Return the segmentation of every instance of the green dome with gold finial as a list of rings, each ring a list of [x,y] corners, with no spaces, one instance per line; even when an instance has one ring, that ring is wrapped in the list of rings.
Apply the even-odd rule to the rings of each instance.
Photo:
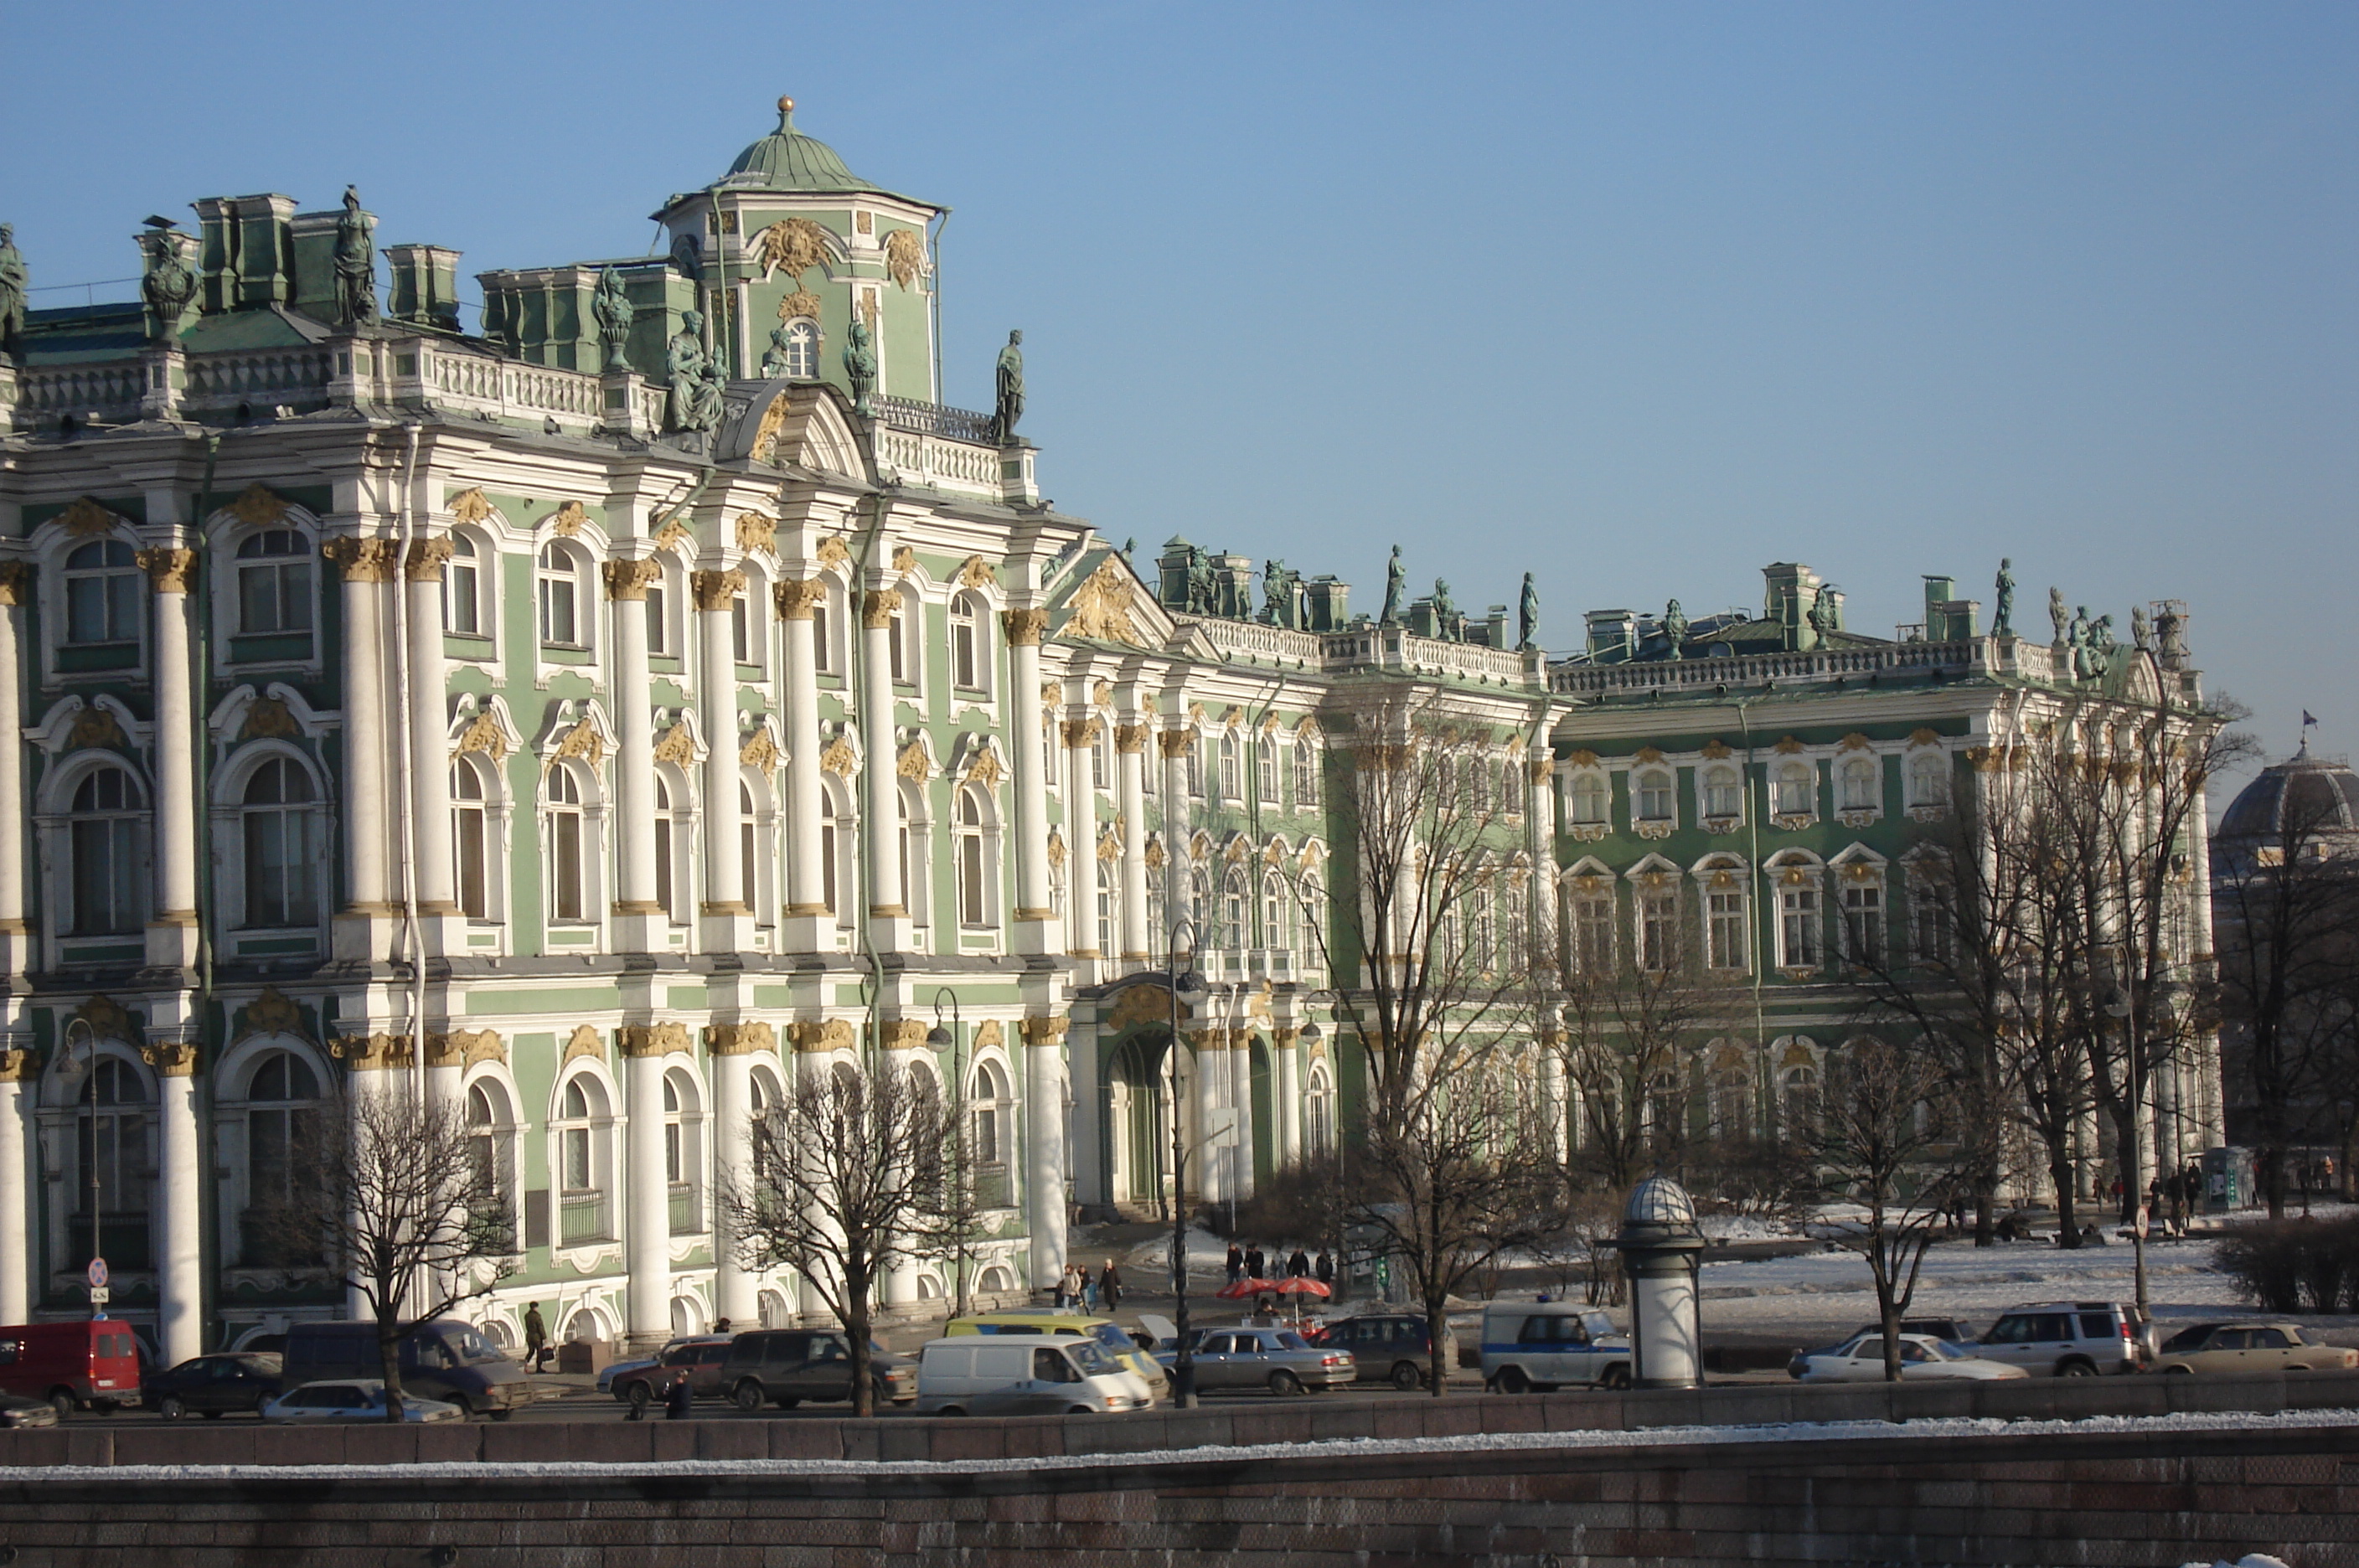
[[[736,158],[724,179],[728,183],[777,191],[868,191],[876,189],[852,173],[832,147],[799,131],[791,119],[794,102],[789,96],[778,99],[779,123],[777,130],[747,146]]]

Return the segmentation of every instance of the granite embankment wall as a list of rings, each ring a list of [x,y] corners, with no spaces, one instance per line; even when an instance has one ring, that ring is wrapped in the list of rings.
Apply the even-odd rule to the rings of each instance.
[[[1986,1408],[2017,1388],[1737,1389],[1687,1395],[1263,1403],[1145,1418],[1002,1421],[772,1420],[298,1431],[220,1422],[190,1430],[76,1425],[0,1440],[0,1559],[18,1564],[496,1565],[500,1568],[652,1568],[656,1564],[1343,1563],[1544,1568],[1668,1564],[2175,1564],[2267,1551],[2300,1568],[2359,1568],[2359,1418],[2200,1430],[2093,1423],[2077,1430],[1756,1432],[1597,1436],[1712,1418],[1736,1422],[2050,1413]],[[2034,1387],[2052,1403],[2071,1394],[2131,1417],[2147,1401],[2217,1411],[2359,1408],[2359,1376],[2310,1379],[2158,1379]]]

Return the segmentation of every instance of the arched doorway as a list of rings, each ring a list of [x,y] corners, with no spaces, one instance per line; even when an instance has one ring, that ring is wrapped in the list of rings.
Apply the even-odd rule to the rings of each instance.
[[[1143,1217],[1161,1217],[1165,1202],[1168,1134],[1164,1110],[1163,1060],[1169,1045],[1169,1033],[1158,1030],[1132,1035],[1116,1044],[1110,1062],[1108,1135],[1112,1199],[1121,1211]]]

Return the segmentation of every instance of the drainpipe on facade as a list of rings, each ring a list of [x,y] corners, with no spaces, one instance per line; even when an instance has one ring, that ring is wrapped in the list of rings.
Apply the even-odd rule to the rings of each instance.
[[[858,553],[856,591],[847,607],[853,715],[851,721],[857,727],[866,711],[866,684],[873,676],[865,659],[866,637],[858,634],[864,611],[860,597],[869,593],[865,581],[875,566],[875,551],[881,540],[889,498],[881,491],[872,496],[870,519]],[[860,913],[858,928],[869,971],[864,985],[868,1037],[863,1048],[864,1060],[878,1051],[882,984],[881,959],[874,942],[872,890],[869,875],[870,859],[864,841],[854,859]],[[860,813],[864,829],[861,838],[866,842],[880,829]],[[892,757],[865,757],[864,767],[892,767]],[[910,894],[906,886],[903,890],[905,905]],[[883,831],[893,831],[891,822]]]
[[[208,1008],[213,989],[212,878],[206,871],[212,865],[212,814],[208,807],[210,738],[208,733],[209,657],[212,626],[212,598],[210,569],[201,572],[191,662],[193,730],[193,777],[196,805],[197,866],[196,889],[201,1032],[209,1026]],[[204,438],[205,458],[203,477],[196,497],[195,528],[197,549],[204,549],[203,529],[215,473],[221,434],[210,431]]]
[[[407,572],[415,540],[414,482],[420,427],[413,422],[405,426],[404,474],[399,495],[394,604],[398,746],[396,753],[399,792],[403,804],[398,852],[403,872],[403,900],[406,942],[411,960],[411,1086],[419,1107],[425,1107],[426,962],[419,902],[415,848],[417,789],[413,754]]]

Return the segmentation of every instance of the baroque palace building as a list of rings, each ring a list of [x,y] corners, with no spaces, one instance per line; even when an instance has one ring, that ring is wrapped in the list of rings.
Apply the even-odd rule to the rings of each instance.
[[[1353,976],[1325,973],[1329,861],[1344,822],[1328,714],[1373,681],[1426,690],[1490,735],[1516,795],[1517,916],[1578,954],[1641,954],[1665,897],[1756,999],[1754,1025],[1699,1056],[1719,1117],[1775,1136],[1779,1095],[1853,1029],[1829,983],[1846,919],[1904,930],[1910,848],[2027,706],[2149,705],[2198,690],[2178,643],[2114,649],[2089,673],[2072,650],[1980,630],[1974,607],[1930,586],[1927,624],[1887,642],[1843,630],[1839,596],[1802,566],[1772,566],[1760,615],[1590,615],[1587,647],[1556,660],[1436,594],[1354,616],[1344,583],[1173,540],[1147,570],[1040,496],[1014,342],[990,416],[942,405],[933,236],[945,210],[862,181],[780,107],[779,124],[710,184],[664,202],[662,256],[484,273],[482,332],[459,330],[454,250],[375,242],[356,194],[321,213],[275,194],[199,201],[195,230],[150,220],[141,302],[0,313],[0,724],[24,735],[20,767],[0,770],[0,1321],[80,1314],[93,1233],[114,1270],[114,1306],[168,1359],[257,1338],[346,1303],[245,1234],[244,1215],[292,1175],[288,1149],[342,1075],[410,1073],[465,1119],[513,1200],[517,1272],[470,1312],[510,1345],[532,1301],[562,1334],[646,1342],[712,1321],[788,1323],[821,1309],[803,1282],[738,1266],[714,1195],[745,1163],[748,1123],[799,1074],[861,1059],[920,1064],[964,1095],[995,1214],[970,1283],[984,1298],[1023,1299],[1061,1269],[1073,1214],[1158,1214],[1169,1190],[1167,947],[1185,918],[1212,993],[1190,1019],[1183,1143],[1234,1124],[1188,1188],[1217,1201],[1341,1137],[1359,1080],[1339,1037]],[[2192,1068],[2168,1103],[2175,1137],[2217,1142],[2217,1074]],[[913,1259],[887,1280],[888,1310],[938,1312],[959,1283]],[[1549,1076],[1538,1103],[1571,1118],[1570,1086]]]

